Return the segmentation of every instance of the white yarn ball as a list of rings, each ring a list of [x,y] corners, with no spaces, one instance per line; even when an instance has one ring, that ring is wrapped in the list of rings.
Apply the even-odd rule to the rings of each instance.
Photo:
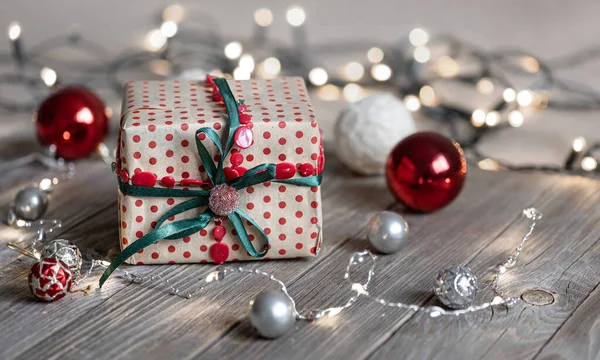
[[[414,121],[410,112],[406,109],[401,101],[389,93],[378,93],[354,103],[349,103],[339,116],[335,126],[335,150],[338,157],[346,166],[363,175],[374,175],[383,174],[386,161],[389,154],[393,148],[398,142],[416,131]]]

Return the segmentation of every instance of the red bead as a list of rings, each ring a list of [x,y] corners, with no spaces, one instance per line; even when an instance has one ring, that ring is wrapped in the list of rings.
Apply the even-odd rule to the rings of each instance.
[[[119,173],[119,177],[120,179],[123,183],[127,183],[129,180],[130,179],[128,171],[126,169],[122,169]]]
[[[214,87],[216,85],[213,79],[214,79],[214,77],[208,74],[206,76],[206,82],[210,85]]]
[[[319,149],[319,155],[317,163],[317,173],[320,174],[323,172],[325,163],[324,148],[322,141],[322,137],[320,142]]]
[[[40,142],[45,145],[56,145],[58,156],[68,159],[78,159],[88,155],[95,150],[99,143],[103,141],[108,131],[108,120],[103,102],[91,91],[82,87],[66,87],[47,97],[38,108],[35,123],[37,135]]]
[[[133,175],[132,180],[133,185],[137,186],[154,187],[156,184],[157,180],[156,176],[152,173],[148,172],[140,172],[138,173]]]
[[[248,123],[252,122],[252,116],[248,114],[240,114],[239,119],[241,124],[250,124]]]
[[[466,162],[462,150],[458,144],[439,134],[428,132],[421,132],[412,135],[401,141],[392,151],[388,158],[386,166],[386,176],[389,187],[398,200],[411,209],[424,212],[434,211],[450,203],[460,192],[464,183],[467,171]]]
[[[275,178],[278,179],[289,179],[291,178],[295,175],[296,169],[295,165],[291,163],[285,162],[276,165]]]
[[[245,167],[237,166],[239,167],[235,167],[235,169],[238,173],[240,177],[241,176],[245,174],[247,170]]]
[[[247,109],[247,105],[244,103],[242,103],[238,105],[238,111],[240,114],[244,114],[245,113]]]
[[[229,182],[239,177],[240,175],[237,170],[230,167],[225,167],[223,170],[227,182]]]
[[[253,141],[253,134],[252,130],[245,126],[241,126],[235,131],[234,136],[234,141],[237,146],[243,149],[249,148],[252,145]]]
[[[213,230],[213,238],[214,236],[215,240],[220,241],[223,239],[226,234],[226,229],[225,227],[221,225],[217,225]]]
[[[174,178],[170,176],[164,176],[160,181],[161,185],[168,188],[173,188],[176,182]]]
[[[179,184],[183,186],[203,186],[207,184],[206,182],[198,179],[183,179],[179,181]]]
[[[220,242],[213,244],[210,248],[209,253],[211,258],[215,264],[224,264],[227,259],[229,255],[229,247],[225,244],[221,242]]]
[[[56,258],[46,258],[33,265],[29,272],[28,279],[29,288],[34,296],[43,301],[49,302],[61,299],[70,291],[72,284],[72,274],[67,265],[62,261]]]
[[[244,156],[241,153],[237,152],[238,153],[233,153],[230,158],[230,163],[234,166],[238,166],[242,164],[244,160]]]
[[[216,102],[222,102],[223,100],[222,96],[217,87],[214,87],[213,90],[213,95],[212,93],[213,101]]]
[[[305,177],[314,175],[315,169],[315,168],[312,164],[308,163],[306,163],[301,165],[299,171],[301,175]]]

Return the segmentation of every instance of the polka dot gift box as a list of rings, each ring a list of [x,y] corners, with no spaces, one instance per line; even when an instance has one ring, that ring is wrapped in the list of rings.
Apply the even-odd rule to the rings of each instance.
[[[271,80],[236,81],[207,77],[206,81],[154,81],[132,82],[127,84],[123,108],[115,172],[119,179],[119,222],[122,253],[113,261],[113,268],[124,262],[135,264],[195,263],[204,262],[221,263],[242,260],[289,258],[315,256],[320,248],[322,214],[320,188],[324,159],[320,131],[302,78],[284,77]]]

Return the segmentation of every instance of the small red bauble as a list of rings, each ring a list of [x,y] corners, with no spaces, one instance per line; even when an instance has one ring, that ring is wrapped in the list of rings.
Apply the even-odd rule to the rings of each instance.
[[[296,172],[296,168],[294,164],[286,162],[284,162],[276,164],[275,177],[277,179],[290,179],[294,176]]]
[[[209,253],[212,260],[217,264],[221,264],[225,263],[229,255],[229,247],[225,244],[221,242],[217,242],[210,247]]]
[[[157,179],[156,175],[150,172],[140,172],[138,173],[133,175],[133,177],[131,178],[133,185],[138,186],[153,187],[156,185]]]
[[[430,132],[420,132],[407,137],[397,144],[388,157],[386,167],[386,175],[389,188],[399,201],[413,210],[424,212],[434,211],[447,205],[459,194],[463,186],[467,171],[466,162],[461,148],[457,143],[441,135]]]
[[[241,126],[236,129],[236,130],[234,134],[234,141],[237,146],[243,149],[249,148],[252,145],[253,141],[253,134],[252,130],[245,126]]]
[[[50,302],[61,299],[69,292],[72,285],[72,274],[67,265],[62,261],[56,258],[46,258],[33,265],[29,273],[28,278],[29,287],[33,295],[43,301]]]
[[[39,141],[45,145],[55,145],[57,149],[57,156],[68,159],[78,159],[88,155],[95,150],[99,143],[103,141],[108,131],[108,120],[103,102],[91,91],[82,87],[65,87],[46,98],[39,107],[35,119],[36,130]]]
[[[220,241],[223,239],[226,234],[226,229],[225,227],[221,225],[217,225],[213,230],[213,238],[214,236],[215,240]]]

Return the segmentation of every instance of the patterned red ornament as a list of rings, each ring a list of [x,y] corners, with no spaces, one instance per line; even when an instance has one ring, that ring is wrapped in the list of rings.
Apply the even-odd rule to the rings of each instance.
[[[43,301],[50,302],[61,299],[69,292],[72,285],[72,274],[67,265],[62,261],[56,258],[46,258],[33,265],[29,273],[28,279],[29,287],[33,295]]]
[[[403,139],[392,151],[388,158],[386,168],[386,175],[389,188],[399,201],[413,210],[424,212],[434,211],[447,205],[459,194],[463,186],[467,171],[466,162],[461,147],[455,142],[441,135],[430,132],[420,132]]]
[[[237,189],[233,187],[226,184],[221,184],[216,186],[210,191],[209,200],[209,207],[216,215],[221,216],[226,216],[234,212],[238,208],[240,199],[240,195]]]
[[[46,98],[37,110],[35,121],[37,136],[40,142],[45,145],[56,145],[58,156],[68,159],[78,159],[88,155],[95,150],[99,143],[103,141],[108,131],[108,120],[103,102],[91,91],[82,87],[65,87]]]

